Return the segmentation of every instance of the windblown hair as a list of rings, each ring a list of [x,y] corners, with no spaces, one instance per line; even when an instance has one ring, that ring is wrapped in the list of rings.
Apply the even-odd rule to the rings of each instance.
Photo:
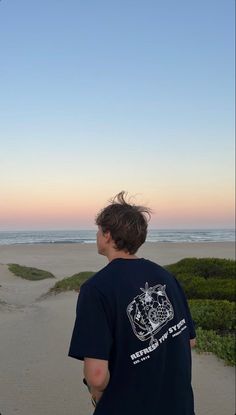
[[[109,231],[114,242],[116,250],[123,250],[131,254],[136,253],[139,248],[146,240],[148,223],[151,217],[151,211],[148,207],[140,206],[128,203],[125,199],[127,195],[125,191],[122,191],[113,198],[110,202],[110,204],[101,210],[96,217],[95,221],[97,225],[101,227],[104,234]]]

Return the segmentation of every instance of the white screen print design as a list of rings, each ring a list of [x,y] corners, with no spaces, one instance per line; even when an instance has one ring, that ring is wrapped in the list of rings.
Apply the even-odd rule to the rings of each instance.
[[[150,346],[157,341],[153,336],[157,333],[174,317],[174,311],[166,293],[166,285],[161,285],[159,284],[149,288],[147,281],[144,288],[140,288],[143,293],[135,297],[132,302],[128,305],[127,310],[128,317],[130,321],[135,335],[142,341],[150,339]]]

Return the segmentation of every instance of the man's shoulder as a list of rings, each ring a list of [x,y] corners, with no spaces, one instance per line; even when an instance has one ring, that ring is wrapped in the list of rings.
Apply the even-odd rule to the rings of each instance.
[[[132,278],[133,274],[136,277],[148,276],[148,275],[152,278],[160,278],[170,283],[174,279],[172,275],[162,266],[155,262],[145,258],[139,258],[138,262],[135,260],[113,261],[108,264],[88,279],[83,285],[84,286],[90,289],[94,289],[102,292],[105,291],[113,290],[116,285],[121,285],[126,283],[128,274]]]
[[[83,284],[84,287],[92,288],[96,288],[108,277],[110,273],[108,265],[107,265],[100,270],[96,272],[85,282]]]
[[[143,258],[145,262],[145,265],[148,267],[153,269],[154,270],[165,273],[166,274],[167,274],[171,275],[169,271],[164,267],[166,266],[163,266],[158,263],[148,259]]]
[[[170,273],[168,269],[165,268],[165,266],[162,266],[155,262],[150,260],[145,260],[147,268],[150,272],[150,274],[156,275],[156,277],[161,279],[162,281],[171,285],[173,284],[175,285],[176,283],[174,275]]]

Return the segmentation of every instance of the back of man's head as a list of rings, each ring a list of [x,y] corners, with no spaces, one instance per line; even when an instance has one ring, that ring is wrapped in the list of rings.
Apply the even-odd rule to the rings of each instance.
[[[149,208],[132,204],[126,202],[126,194],[123,190],[113,198],[110,204],[100,211],[96,218],[96,224],[101,227],[104,234],[109,231],[114,242],[117,250],[121,250],[132,254],[136,253],[139,248],[146,240],[148,221],[151,216],[151,211]]]

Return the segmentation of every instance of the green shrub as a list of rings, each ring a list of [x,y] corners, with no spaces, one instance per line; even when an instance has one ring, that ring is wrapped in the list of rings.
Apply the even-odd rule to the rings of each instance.
[[[236,280],[228,279],[216,279],[212,278],[207,280],[202,277],[193,276],[193,277],[184,274],[180,274],[177,278],[183,288],[188,299],[208,299],[225,300],[234,301],[235,299],[236,284]]]
[[[202,277],[206,279],[212,278],[227,279],[234,279],[236,272],[236,261],[228,259],[212,258],[185,258],[176,263],[168,265],[164,267],[177,277],[180,273],[189,274],[192,276],[197,276]]]
[[[18,264],[8,264],[8,266],[9,270],[17,276],[18,276],[25,279],[33,281],[45,279],[50,278],[55,278],[53,274],[47,271],[31,267],[22,266]]]
[[[176,263],[165,266],[165,268],[179,280],[188,298],[208,299],[213,299],[234,301],[236,292],[235,267],[236,262],[234,260],[214,258],[186,258]]]
[[[57,282],[54,286],[50,291],[53,292],[57,292],[68,291],[72,290],[79,291],[80,288],[83,283],[95,273],[91,272],[87,271],[88,272],[81,272],[73,275],[73,276],[65,278]]]
[[[203,329],[224,330],[235,330],[236,326],[235,304],[228,301],[214,300],[189,300],[189,304],[191,312],[192,317],[197,327],[201,327]]]
[[[203,352],[211,352],[217,355],[218,357],[223,359],[227,364],[232,365],[236,364],[235,335],[228,335],[222,336],[218,335],[215,331],[211,330],[204,330],[198,327],[196,335],[197,333],[196,339],[197,337],[196,348],[197,350]]]

